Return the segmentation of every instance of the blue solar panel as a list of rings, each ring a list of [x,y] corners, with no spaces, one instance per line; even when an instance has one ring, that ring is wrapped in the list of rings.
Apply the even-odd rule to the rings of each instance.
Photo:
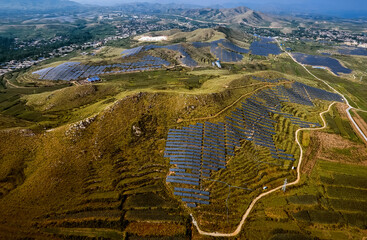
[[[178,176],[167,176],[167,179],[177,179],[189,181],[198,181],[200,180],[197,176],[197,178],[192,177]]]
[[[177,183],[186,184],[190,185],[199,186],[199,183],[197,182],[190,181],[186,181],[175,179],[166,179],[166,182]]]
[[[177,164],[175,165],[180,164],[184,164],[194,166],[201,166],[201,164],[199,163],[195,163],[195,162],[188,160],[183,161],[185,160],[180,161],[176,160],[175,160],[171,161],[170,160],[170,164]]]
[[[273,39],[272,39],[260,37],[260,40],[258,41],[253,42],[250,46],[251,54],[263,56],[268,56],[269,54],[278,55],[281,53],[281,49],[279,48],[278,44],[274,43],[270,43],[275,40]]]
[[[213,167],[206,165],[203,164],[202,167],[208,169],[210,169],[214,171],[218,171],[218,168]]]
[[[164,157],[178,157],[187,158],[200,159],[200,157],[194,155],[186,154],[175,154],[169,155],[165,154]]]
[[[187,197],[198,198],[202,199],[209,200],[209,196],[202,195],[196,194],[187,193],[179,192],[174,192],[174,195]]]
[[[181,155],[196,156],[201,156],[201,151],[200,153],[196,152],[186,151],[169,151],[166,149],[164,153],[166,154],[164,155]]]
[[[191,192],[200,194],[209,195],[210,193],[211,192],[200,190],[188,188],[183,188],[175,187],[175,189],[174,187],[175,191],[184,192]]]
[[[175,158],[171,157],[170,160],[171,161],[184,161],[193,162],[200,163],[201,161],[201,160],[186,158]]]
[[[176,173],[175,174],[175,175],[180,176],[184,176],[195,177],[199,178],[201,176],[197,174],[188,173],[178,172]]]
[[[201,151],[201,149],[190,148],[184,147],[174,147],[168,146],[167,148],[166,146],[166,151],[179,151],[192,152],[196,153],[196,152],[200,153]]]
[[[200,167],[193,166],[182,164],[177,164],[178,169],[179,168],[188,169],[193,169],[200,170]]]

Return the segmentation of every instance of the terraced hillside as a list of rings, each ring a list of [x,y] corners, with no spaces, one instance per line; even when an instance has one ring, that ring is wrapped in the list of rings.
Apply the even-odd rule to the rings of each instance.
[[[209,37],[204,41],[144,45],[130,50],[114,49],[112,57],[92,61],[87,59],[50,62],[32,69],[10,73],[2,77],[0,88],[0,138],[5,140],[0,145],[0,239],[209,239],[197,232],[193,218],[204,231],[229,233],[234,231],[252,200],[257,196],[296,179],[300,149],[295,140],[295,130],[302,128],[314,128],[322,124],[319,113],[328,109],[332,102],[336,102],[325,115],[328,126],[325,130],[300,132],[299,139],[304,149],[304,160],[300,170],[302,174],[300,183],[262,198],[253,208],[237,238],[242,239],[308,239],[308,235],[322,239],[361,239],[366,233],[364,176],[366,172],[366,147],[349,123],[342,98],[321,82],[317,81],[287,55],[275,51],[273,39],[262,39],[251,49],[250,44],[233,39],[220,40]],[[365,108],[364,84],[333,76],[326,71],[310,69],[340,91],[358,107]],[[83,78],[100,75],[101,82],[85,82]],[[221,68],[211,65],[217,59],[222,59]],[[198,63],[195,67],[188,67],[185,61]],[[364,112],[360,112],[359,122],[365,118]],[[253,55],[254,48],[262,54]]]
[[[317,99],[342,102],[341,96],[296,82],[289,87],[279,86],[260,91],[241,103],[241,107],[232,112],[231,115],[225,117],[226,121],[215,123],[206,122],[179,129],[171,129],[168,135],[165,152],[165,157],[170,158],[170,164],[174,165],[165,181],[171,185],[175,195],[179,197],[189,208],[194,208],[195,216],[199,216],[200,224],[204,225],[205,229],[227,231],[221,228],[227,221],[226,227],[230,229],[241,219],[241,209],[248,204],[249,200],[261,192],[261,188],[265,186],[275,186],[281,178],[291,178],[295,175],[288,173],[295,161],[294,155],[298,155],[298,150],[291,139],[297,127],[306,128],[322,126],[318,123],[306,121],[289,113],[282,112],[281,107],[285,102],[309,106],[309,111],[315,111],[313,101]],[[252,77],[257,80],[274,83],[290,83],[288,79],[268,79]],[[241,157],[245,162],[237,162],[234,149],[241,147]],[[231,173],[237,173],[244,172],[235,178],[228,178]],[[228,195],[224,195],[226,188],[228,188]],[[304,119],[308,114],[303,114]],[[295,115],[299,115],[298,110]]]
[[[216,60],[227,63],[242,62],[245,53],[247,55],[251,54],[261,56],[278,55],[282,52],[273,38],[267,38],[259,37],[259,40],[252,43],[249,49],[243,48],[224,38],[208,42],[193,42],[173,44],[157,45],[141,45],[131,49],[127,49],[121,52],[121,58],[114,58],[112,64],[106,64],[105,61],[97,62],[76,62],[78,61],[63,62],[57,65],[54,63],[50,65],[43,66],[43,68],[33,72],[29,77],[35,80],[49,80],[78,81],[98,75],[115,74],[157,70],[155,69],[170,68],[179,65],[192,68],[199,67],[207,67],[213,65]],[[241,45],[245,44],[242,41]],[[219,69],[222,66],[218,65]]]
[[[256,77],[238,75],[227,80],[229,76],[210,79],[199,89],[205,92],[205,88],[215,82],[228,85],[218,93],[209,93],[193,94],[186,90],[180,94],[172,92],[150,92],[131,94],[117,101],[106,110],[95,116],[74,124],[60,127],[44,133],[37,133],[30,130],[20,131],[1,131],[2,138],[10,140],[1,145],[2,160],[1,164],[2,174],[0,208],[3,215],[0,228],[4,236],[26,236],[40,238],[76,236],[115,238],[127,237],[131,239],[153,236],[167,236],[177,239],[184,239],[192,235],[190,212],[165,184],[171,163],[163,156],[168,131],[172,126],[189,125],[189,122],[176,123],[178,119],[192,119],[214,114],[249,92],[247,103],[256,104],[256,101],[274,102],[274,92],[280,89],[273,85],[285,86],[284,91],[289,88],[292,81],[280,79],[272,82],[265,81],[262,76],[278,74],[270,72]],[[207,227],[215,229],[230,229],[234,227],[248,201],[260,191],[262,185],[272,186],[283,180],[286,176],[291,180],[292,174],[288,176],[292,161],[287,160],[280,165],[266,164],[254,164],[252,157],[256,156],[258,163],[266,159],[270,163],[281,163],[276,159],[271,160],[268,147],[254,145],[249,141],[238,138],[234,155],[225,167],[232,171],[213,172],[204,183],[210,190],[211,205],[199,207],[194,213],[213,220]],[[288,117],[277,112],[271,112],[269,117],[277,122],[274,129],[277,133],[273,138],[275,144],[291,154],[298,155],[291,133],[296,129]],[[287,112],[310,122],[318,121],[311,112],[325,107],[316,101],[316,107],[299,108],[297,103],[284,103],[274,108]],[[210,179],[220,179],[231,184],[230,211],[228,216],[223,201],[227,195],[220,194],[228,187]],[[65,98],[55,98],[51,109],[61,105]],[[238,178],[233,183],[233,173],[239,173],[244,170],[244,179]],[[215,127],[215,121],[221,121],[226,117],[220,113],[211,125]],[[212,225],[218,219],[228,219],[221,225]],[[212,214],[214,208],[219,214],[215,219]],[[232,200],[238,198],[242,200],[233,205]],[[239,102],[231,109],[245,105]],[[259,182],[254,182],[258,175],[263,179]],[[243,181],[247,182],[245,190],[236,187],[245,186]],[[41,112],[49,110],[39,105]],[[235,124],[233,116],[227,119]],[[243,109],[245,114],[251,109]],[[241,197],[245,193],[247,198]]]

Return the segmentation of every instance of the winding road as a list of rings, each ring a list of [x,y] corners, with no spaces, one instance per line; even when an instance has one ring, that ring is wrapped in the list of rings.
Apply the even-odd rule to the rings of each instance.
[[[265,192],[256,197],[251,203],[242,217],[241,221],[234,232],[230,233],[208,232],[202,231],[198,225],[197,221],[195,219],[192,214],[190,214],[194,225],[197,229],[199,233],[199,234],[208,236],[221,237],[233,237],[239,234],[246,219],[250,213],[257,201],[266,196],[272,193],[281,189],[282,189],[283,185],[281,185],[267,192]],[[319,114],[323,122],[323,126],[319,128],[301,128],[296,131],[295,134],[296,143],[299,145],[300,151],[300,156],[297,168],[297,179],[294,181],[286,184],[286,186],[291,186],[299,183],[301,177],[300,170],[303,158],[303,149],[301,144],[298,139],[299,133],[300,131],[309,130],[320,130],[325,129],[327,125],[326,121],[323,116],[326,113],[331,109],[332,105],[336,103],[337,102],[332,102],[329,106],[327,110]]]
[[[305,65],[299,62],[287,51],[283,49],[278,40],[279,39],[275,39],[281,49],[282,50],[290,56],[292,60],[301,66],[313,77],[318,80],[322,82],[326,85],[336,93],[342,97],[344,101],[348,106],[348,107],[346,110],[348,117],[351,122],[357,130],[362,138],[366,141],[367,141],[367,137],[359,127],[352,117],[350,113],[350,110],[354,108],[354,107],[351,106],[345,96],[338,91],[334,88],[328,83],[326,81],[319,78],[312,73],[307,69]],[[365,110],[358,109],[357,110],[363,111]]]
[[[282,189],[283,185],[282,185],[261,194],[254,199],[253,199],[251,203],[242,217],[241,221],[237,227],[234,232],[230,233],[208,232],[201,230],[197,222],[192,214],[191,215],[193,224],[196,228],[199,234],[208,236],[219,237],[233,237],[239,234],[247,218],[258,200],[278,190]],[[275,39],[281,49],[290,56],[293,61],[300,65],[312,76],[316,79],[323,82],[325,84],[336,93],[342,97],[344,101],[348,106],[346,110],[349,119],[354,126],[363,138],[367,141],[367,137],[359,127],[352,117],[350,111],[353,107],[349,103],[345,96],[343,95],[325,81],[319,78],[312,73],[301,63],[297,62],[289,52],[284,50],[278,40],[279,39]],[[329,105],[327,110],[319,114],[323,122],[323,126],[319,128],[299,128],[295,133],[296,144],[297,143],[300,149],[300,157],[298,162],[297,171],[297,179],[285,185],[290,186],[298,184],[300,182],[301,176],[300,168],[302,163],[303,157],[303,149],[298,139],[299,133],[300,131],[309,130],[313,131],[314,130],[320,130],[325,129],[327,125],[326,121],[323,116],[326,112],[330,111],[331,107],[336,103],[334,102]],[[363,111],[365,110],[358,109],[357,110]]]

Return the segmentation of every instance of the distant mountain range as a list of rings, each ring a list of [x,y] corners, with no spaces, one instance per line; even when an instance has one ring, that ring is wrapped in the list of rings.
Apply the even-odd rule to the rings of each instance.
[[[0,0],[0,7],[1,11],[12,11],[16,10],[25,11],[43,11],[52,10],[76,8],[78,8],[84,6],[80,4],[73,1],[65,0]]]
[[[285,22],[275,17],[265,14],[261,12],[255,11],[246,7],[226,8],[219,9],[217,8],[201,8],[197,6],[193,5],[177,4],[155,4],[144,2],[139,2],[135,3],[125,4],[115,6],[112,8],[131,13],[148,13],[168,14],[177,15],[193,19],[198,20],[222,23],[241,24],[241,23],[249,25],[264,26],[270,26],[273,22],[273,25],[275,22],[277,26],[282,26],[287,24]]]
[[[127,13],[160,14],[171,14],[198,20],[211,22],[235,24],[244,24],[252,26],[270,26],[283,27],[287,25],[286,21],[283,21],[278,18],[251,9],[246,7],[226,8],[219,9],[217,8],[201,8],[195,5],[179,4],[165,4],[142,2],[136,2],[134,3],[130,3],[107,7],[96,7],[123,11]],[[65,11],[65,10],[69,11],[73,10],[75,11],[88,9],[88,5],[81,4],[73,1],[67,0],[0,0],[0,12],[8,12],[12,13],[17,11],[44,12],[56,10]]]
[[[110,0],[106,1],[92,0],[0,0],[0,12],[25,11],[43,11],[69,9],[85,9],[87,5],[84,4],[94,4],[102,6],[114,5],[115,8],[119,2],[129,11],[135,10],[140,11],[144,11],[148,13],[157,12],[165,12],[169,9],[202,9],[201,13],[185,12],[187,14],[203,15],[203,13],[213,14],[207,17],[207,20],[219,20],[225,18],[231,22],[240,22],[243,20],[249,23],[254,23],[272,20],[264,12],[268,13],[283,14],[317,14],[350,18],[367,17],[367,1],[363,0],[353,0],[359,4],[346,4],[344,0],[327,0],[323,1],[315,0],[303,0],[290,2],[287,0],[274,1],[270,0],[263,0],[259,1],[255,0],[232,0],[228,1],[206,0],[198,2],[191,0],[185,1],[157,0],[144,0],[148,2],[134,1],[129,1],[133,3],[125,3],[130,0]],[[237,7],[244,4],[251,8]],[[213,6],[209,8],[205,8],[199,5]],[[235,14],[232,17],[231,13]],[[256,11],[250,10],[255,9]]]
[[[170,12],[176,12],[181,15],[187,17],[195,19],[228,23],[234,23],[238,24],[242,23],[250,25],[262,25],[266,26],[272,24],[270,23],[278,20],[273,17],[269,17],[271,16],[253,10],[246,7],[238,7],[234,8],[222,8],[224,9],[209,8],[193,9],[181,10],[181,12],[177,12],[177,10],[171,10]]]

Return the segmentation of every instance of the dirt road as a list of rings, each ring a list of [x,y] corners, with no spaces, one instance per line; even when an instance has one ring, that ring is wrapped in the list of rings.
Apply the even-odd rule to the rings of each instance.
[[[194,226],[195,226],[200,234],[203,235],[218,237],[231,237],[235,236],[239,234],[246,219],[255,205],[257,201],[266,196],[272,193],[281,189],[282,189],[283,185],[281,185],[276,188],[270,190],[261,194],[254,199],[242,217],[240,224],[239,224],[234,232],[230,233],[207,232],[201,230],[197,222],[191,213],[191,215]],[[300,151],[300,156],[297,168],[297,178],[296,180],[292,182],[287,184],[286,186],[290,186],[298,184],[300,180],[301,176],[300,168],[302,163],[303,157],[303,149],[301,143],[300,143],[298,138],[299,134],[300,131],[309,130],[320,130],[325,129],[327,125],[323,115],[328,112],[331,108],[336,102],[332,102],[329,106],[327,110],[319,114],[323,122],[323,126],[319,128],[302,128],[297,130],[295,134],[296,143],[299,145]]]

